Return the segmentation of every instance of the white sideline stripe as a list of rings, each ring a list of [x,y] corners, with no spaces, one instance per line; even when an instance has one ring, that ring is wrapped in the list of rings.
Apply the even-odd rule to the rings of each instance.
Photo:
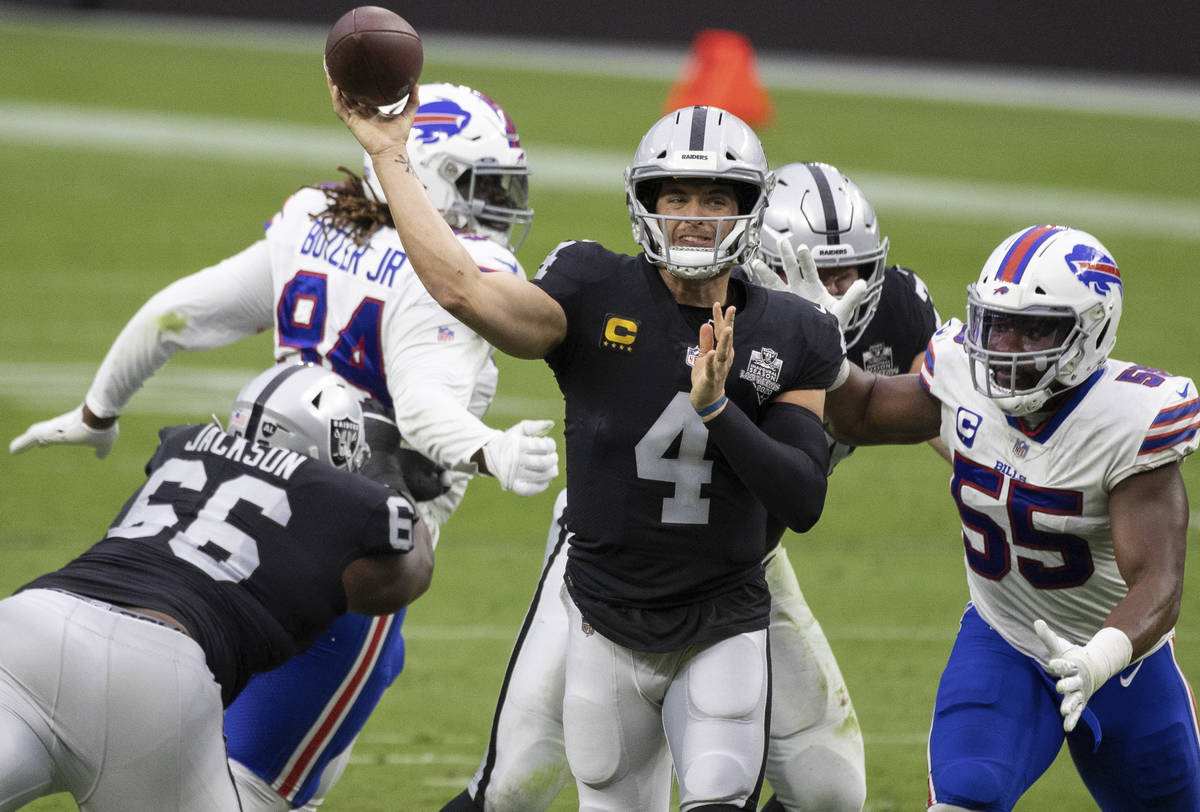
[[[205,421],[214,413],[224,422],[228,414],[233,396],[262,369],[194,366],[168,366],[157,372],[131,400],[125,413]],[[0,361],[0,402],[13,403],[30,410],[46,412],[43,420],[81,403],[100,363],[25,363]],[[490,424],[497,418],[507,421],[535,415],[557,415],[562,409],[561,399],[499,394],[484,417]]]
[[[48,148],[65,147],[137,154],[186,154],[197,158],[320,168],[327,173],[340,163],[357,170],[362,156],[351,136],[344,130],[263,120],[204,117],[9,101],[0,102],[0,142]],[[885,173],[858,173],[856,179],[878,209],[943,219],[982,221],[998,218],[1026,222],[1066,222],[1084,227],[1200,241],[1200,203],[1183,199]],[[534,144],[528,147],[536,183],[545,187],[607,193],[620,192],[627,155]]]
[[[391,766],[414,767],[439,766],[464,766],[473,770],[479,764],[480,756],[461,753],[443,754],[428,752],[405,752],[389,751],[381,753],[363,753],[364,748],[376,743],[371,735],[365,734],[360,737],[360,746],[351,753],[348,763],[359,766]],[[910,747],[927,745],[928,732],[915,733],[871,734],[863,732],[864,745],[871,746]],[[427,786],[464,786],[470,779],[470,774],[465,774],[461,779],[433,778],[422,781]],[[480,743],[480,755],[484,748]]]
[[[988,68],[949,63],[846,57],[824,58],[768,49],[755,53],[760,75],[767,88],[928,100],[1034,109],[1066,110],[1200,121],[1200,83],[1191,78],[1143,76],[1029,68]],[[624,44],[469,35],[435,31],[421,32],[428,66],[471,66],[582,75],[661,80],[678,76],[688,60],[688,47],[650,42]],[[327,28],[317,25],[178,16],[173,18],[122,12],[33,9],[0,2],[0,24],[15,27],[52,23],[63,24],[82,37],[185,47],[204,47],[308,55],[320,55]]]

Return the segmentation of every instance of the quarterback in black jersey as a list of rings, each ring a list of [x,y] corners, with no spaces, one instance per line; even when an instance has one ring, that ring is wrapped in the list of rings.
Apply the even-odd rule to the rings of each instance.
[[[784,266],[780,241],[822,254],[822,264],[810,267],[813,285],[827,284],[826,308],[854,326],[855,343],[847,347],[847,358],[884,374],[897,374],[921,363],[926,345],[939,320],[923,282],[910,270],[886,265],[887,238],[881,238],[873,209],[856,185],[834,168],[824,164],[789,164],[774,171],[778,182],[769,197],[762,233],[761,253],[771,261],[754,260],[732,272],[733,279],[751,279],[770,288],[784,288],[790,275]],[[845,682],[833,653],[800,588],[786,549],[779,543],[784,525],[768,517],[765,569],[771,595],[770,652],[772,679],[771,722],[766,777],[775,793],[763,811],[818,809],[828,812],[861,812],[866,800],[865,767],[862,737]],[[552,586],[563,581],[566,554],[563,525],[568,492],[563,488],[556,500],[540,582],[510,657],[484,757],[466,789],[443,807],[441,812],[545,812],[570,776],[563,743],[562,710],[567,613]],[[839,299],[857,278],[863,298]],[[831,468],[845,455],[830,436]],[[658,783],[669,787],[671,765],[666,765]],[[870,289],[880,294],[865,298]]]
[[[429,534],[407,498],[354,472],[368,453],[362,441],[363,416],[356,398],[336,375],[316,366],[274,366],[248,384],[236,400],[228,434],[215,424],[164,428],[158,449],[146,467],[147,481],[127,502],[102,540],[55,572],[40,576],[0,603],[0,740],[0,799],[31,798],[64,790],[92,810],[171,809],[205,811],[240,809],[227,764],[222,728],[223,711],[252,675],[282,665],[343,613],[388,614],[401,609],[427,589],[433,568]]]
[[[383,116],[348,104],[330,81],[332,105],[371,156],[417,276],[440,304],[503,352],[548,361],[564,396],[569,502],[564,522],[571,543],[563,596],[570,621],[563,706],[565,746],[583,807],[610,810],[657,808],[668,803],[670,790],[649,779],[673,760],[683,807],[713,809],[756,809],[765,754],[770,686],[766,633],[771,604],[762,566],[767,513],[800,532],[814,525],[823,507],[829,454],[821,422],[825,390],[839,382],[845,356],[836,318],[809,302],[730,280],[730,271],[753,255],[772,178],[758,138],[745,123],[719,108],[698,106],[669,113],[647,131],[626,174],[627,199],[641,257],[625,257],[588,242],[564,242],[545,260],[534,283],[478,272],[452,237],[412,170],[405,146],[419,89],[399,115]]]

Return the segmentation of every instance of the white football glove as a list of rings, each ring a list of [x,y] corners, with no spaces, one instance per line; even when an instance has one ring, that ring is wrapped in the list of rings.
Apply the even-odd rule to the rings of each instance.
[[[119,428],[116,422],[104,429],[95,429],[88,426],[83,422],[83,410],[82,406],[51,419],[33,424],[22,434],[11,441],[9,448],[11,454],[21,453],[35,446],[44,446],[60,444],[91,446],[94,450],[96,457],[102,459],[107,456],[119,433]]]
[[[837,298],[831,295],[820,280],[819,274],[809,248],[803,245],[794,250],[789,241],[785,239],[778,244],[784,272],[787,278],[786,285],[778,276],[761,258],[750,260],[750,269],[758,282],[764,286],[776,289],[785,289],[794,294],[820,305],[835,315],[843,329],[867,292],[867,281],[860,279],[855,281],[841,298]]]
[[[1050,652],[1047,671],[1060,678],[1055,689],[1064,696],[1059,710],[1064,719],[1063,728],[1066,733],[1073,731],[1088,700],[1099,687],[1129,664],[1132,654],[1132,645],[1128,635],[1112,626],[1100,629],[1085,646],[1080,647],[1059,636],[1041,618],[1034,622],[1034,631]]]
[[[545,490],[558,473],[558,458],[555,440],[544,436],[555,424],[550,420],[522,420],[483,445],[482,449],[488,472],[497,478],[502,488],[522,496],[532,496]]]

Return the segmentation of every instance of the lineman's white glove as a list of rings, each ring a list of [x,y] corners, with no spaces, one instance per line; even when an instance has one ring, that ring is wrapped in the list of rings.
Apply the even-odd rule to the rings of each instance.
[[[558,458],[555,440],[544,436],[554,425],[552,420],[522,420],[485,444],[482,449],[488,472],[497,478],[502,488],[522,496],[532,496],[545,490],[558,473]]]
[[[843,329],[867,292],[867,281],[860,279],[855,281],[841,298],[836,298],[829,293],[822,282],[809,248],[803,244],[794,250],[788,240],[780,240],[778,244],[784,272],[787,279],[786,285],[771,268],[760,258],[752,259],[748,265],[759,283],[767,287],[785,289],[794,294],[820,305],[835,315]]]
[[[96,457],[102,459],[107,456],[119,433],[117,422],[104,429],[95,429],[88,426],[83,422],[83,411],[82,406],[51,419],[33,424],[24,433],[12,440],[9,447],[10,453],[17,454],[25,451],[32,447],[60,444],[91,446],[94,450]]]
[[[1109,679],[1128,665],[1132,655],[1132,645],[1128,635],[1112,626],[1100,629],[1085,646],[1080,647],[1059,636],[1041,618],[1034,622],[1034,630],[1051,654],[1047,671],[1060,678],[1055,689],[1064,696],[1059,710],[1064,719],[1063,728],[1068,733],[1074,729],[1087,702],[1095,691]]]

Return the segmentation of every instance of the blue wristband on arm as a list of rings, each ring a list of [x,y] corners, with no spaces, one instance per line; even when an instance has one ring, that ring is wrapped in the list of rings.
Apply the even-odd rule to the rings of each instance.
[[[722,394],[720,398],[708,406],[696,410],[697,414],[702,418],[709,416],[719,410],[728,400],[726,395]]]

